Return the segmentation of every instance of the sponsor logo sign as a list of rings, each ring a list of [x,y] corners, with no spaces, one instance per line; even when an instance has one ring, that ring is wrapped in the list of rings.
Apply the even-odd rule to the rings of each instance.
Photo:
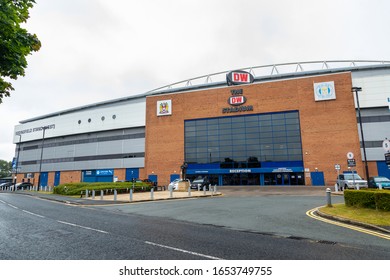
[[[236,106],[244,104],[246,102],[246,98],[245,97],[241,95],[242,96],[232,96],[228,99],[228,103],[233,106]]]
[[[228,73],[226,77],[227,79],[227,83],[230,87],[230,85],[235,85],[248,84],[253,83],[254,79],[253,75],[248,72],[239,70],[235,71],[232,71]]]
[[[247,99],[243,94],[243,90],[241,89],[234,89],[236,90],[231,90],[231,94],[233,95],[228,98],[227,103],[232,106],[231,107],[225,108],[222,109],[222,113],[233,113],[238,112],[253,111],[253,106],[240,106],[246,103]]]
[[[315,101],[319,101],[332,100],[336,99],[336,95],[334,83],[333,81],[329,81],[331,82],[314,83],[314,93]]]
[[[170,100],[163,100],[161,101],[157,101],[157,116],[161,116],[172,115],[172,101]]]

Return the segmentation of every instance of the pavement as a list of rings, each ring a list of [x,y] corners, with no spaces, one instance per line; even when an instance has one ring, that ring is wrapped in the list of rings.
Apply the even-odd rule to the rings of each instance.
[[[172,194],[168,191],[154,191],[153,195],[149,192],[141,192],[133,193],[131,199],[129,193],[123,194],[117,194],[116,197],[112,194],[100,196],[100,191],[94,197],[82,198],[74,196],[65,196],[42,192],[18,191],[16,193],[27,195],[64,203],[69,204],[87,206],[112,205],[116,204],[148,202],[177,199],[197,199],[209,197],[224,196],[251,196],[271,196],[275,195],[294,196],[325,196],[327,188],[330,188],[333,195],[343,196],[343,192],[335,192],[334,187],[322,186],[317,187],[309,186],[269,186],[265,187],[251,186],[225,186],[219,187],[217,192],[191,190],[191,193],[179,191],[173,191]],[[390,227],[380,227],[375,225],[363,223],[331,215],[321,212],[320,206],[315,213],[315,214],[324,218],[373,230],[389,234],[390,232]]]

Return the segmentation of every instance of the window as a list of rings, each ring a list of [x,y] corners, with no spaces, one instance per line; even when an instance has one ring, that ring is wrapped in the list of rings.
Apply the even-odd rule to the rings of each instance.
[[[299,120],[299,112],[294,111],[290,112],[225,117],[196,120],[189,120],[185,121],[185,161],[193,163],[198,163],[219,162],[223,166],[244,166],[255,159],[259,161],[258,166],[260,166],[262,161],[297,161],[302,160],[302,150]],[[231,164],[227,164],[226,159],[228,159]]]

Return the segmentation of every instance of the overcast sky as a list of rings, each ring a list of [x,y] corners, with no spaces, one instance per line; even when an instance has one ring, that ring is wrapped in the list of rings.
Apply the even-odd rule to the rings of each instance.
[[[37,0],[26,26],[29,32],[37,34],[42,43],[42,50],[29,56],[26,75],[13,82],[14,90],[10,98],[5,98],[0,106],[0,159],[11,161],[15,154],[12,142],[14,127],[19,121],[46,114],[87,104],[143,93],[152,89],[193,77],[245,67],[301,61],[351,59],[390,60],[390,40],[388,29],[390,25],[390,0],[332,0],[322,1],[304,0],[300,1],[282,0],[163,0]]]

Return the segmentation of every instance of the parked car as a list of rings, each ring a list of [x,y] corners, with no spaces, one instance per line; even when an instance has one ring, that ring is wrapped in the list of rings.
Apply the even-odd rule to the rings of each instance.
[[[368,186],[367,181],[363,179],[356,173],[346,173],[342,174],[339,174],[338,178],[337,179],[337,185],[342,189],[354,189],[358,187],[361,188],[367,188]]]
[[[373,176],[375,177],[370,177],[368,183],[368,187],[371,188],[379,188],[379,184],[381,184],[382,188],[385,189],[390,189],[390,181],[387,177],[379,176]]]
[[[202,191],[204,186],[205,188],[206,186],[206,190],[209,190],[210,181],[209,181],[208,177],[202,177],[204,178],[198,177],[191,183],[191,189],[198,189],[198,186]]]
[[[1,183],[0,186],[0,188],[6,188],[11,186],[14,184],[11,182],[4,182],[6,183]]]
[[[178,184],[180,180],[181,179],[175,179],[175,180],[171,182],[168,186],[168,190],[170,190],[172,188],[174,190],[178,190]]]
[[[21,190],[29,188],[33,186],[33,184],[28,182],[24,182],[16,184],[16,190]]]

